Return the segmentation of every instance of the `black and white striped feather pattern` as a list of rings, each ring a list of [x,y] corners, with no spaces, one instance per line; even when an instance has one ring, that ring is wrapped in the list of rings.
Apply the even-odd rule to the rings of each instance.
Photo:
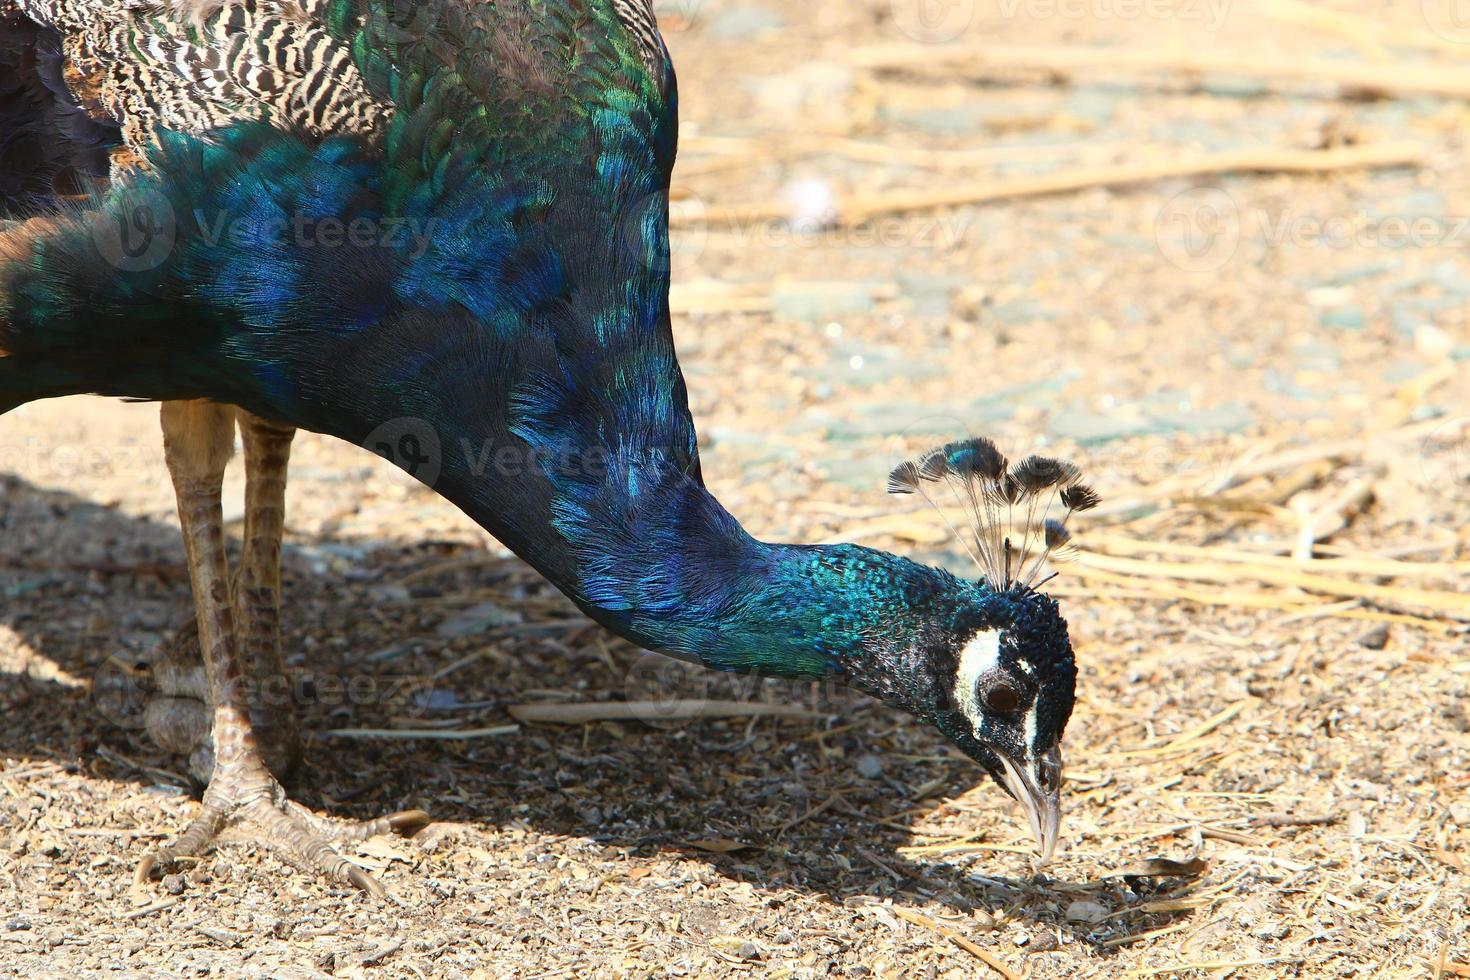
[[[277,127],[316,136],[340,133],[372,134],[382,125],[388,108],[370,96],[346,44],[330,35],[321,19],[325,6],[316,0],[10,0],[26,16],[62,32],[73,91],[89,93],[101,110],[122,123],[125,139],[135,150],[147,144],[158,126],[198,133],[246,119],[262,119]]]
[[[359,71],[348,43],[328,32],[326,18],[331,0],[0,0],[0,15],[10,10],[57,31],[62,36],[69,84],[78,103],[94,114],[121,123],[123,140],[134,152],[128,163],[135,163],[160,127],[199,134],[242,120],[260,119],[276,127],[314,137],[345,134],[378,135],[394,107],[372,93]],[[667,86],[666,55],[650,0],[608,0],[636,45],[644,65],[661,89]],[[489,0],[462,0],[467,11]]]

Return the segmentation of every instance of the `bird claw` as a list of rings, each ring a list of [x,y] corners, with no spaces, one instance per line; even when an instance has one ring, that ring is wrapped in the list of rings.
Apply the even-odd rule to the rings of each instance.
[[[319,815],[289,799],[276,781],[259,766],[250,766],[237,778],[217,771],[207,790],[202,809],[173,844],[145,855],[137,865],[133,886],[135,894],[147,891],[150,880],[176,862],[197,858],[217,844],[221,833],[228,828],[268,845],[297,868],[342,883],[350,884],[379,900],[386,900],[389,894],[377,879],[338,853],[331,845],[355,842],[389,832],[411,837],[432,821],[423,810],[409,810],[362,822]]]

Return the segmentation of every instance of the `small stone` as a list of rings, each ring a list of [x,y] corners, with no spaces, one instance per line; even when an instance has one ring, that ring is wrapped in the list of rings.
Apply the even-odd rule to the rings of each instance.
[[[1449,811],[1450,819],[1458,826],[1463,828],[1470,827],[1470,803],[1458,802],[1450,806]]]
[[[1360,331],[1365,328],[1367,320],[1366,315],[1362,309],[1356,306],[1349,306],[1326,312],[1320,316],[1319,321],[1323,326],[1340,330],[1351,331]]]
[[[871,754],[865,754],[856,760],[856,771],[865,778],[870,779],[878,778],[883,772],[884,767],[882,761],[878,756]]]
[[[447,619],[439,625],[436,632],[441,636],[451,638],[458,638],[482,633],[491,628],[514,624],[521,622],[521,616],[517,613],[509,611],[492,602],[485,602],[477,605],[453,617]]]
[[[9,919],[5,924],[5,929],[10,932],[29,930],[32,928],[31,924],[28,920],[21,918]]]
[[[186,881],[184,875],[176,873],[165,875],[162,880],[162,887],[168,894],[176,896],[182,894],[186,889]]]
[[[1379,625],[1360,636],[1357,641],[1359,645],[1367,649],[1377,651],[1385,649],[1388,643],[1390,631],[1388,623]]]
[[[1099,903],[1083,900],[1077,900],[1068,905],[1065,912],[1065,916],[1068,921],[1090,924],[1096,924],[1105,920],[1109,913],[1108,909]]]

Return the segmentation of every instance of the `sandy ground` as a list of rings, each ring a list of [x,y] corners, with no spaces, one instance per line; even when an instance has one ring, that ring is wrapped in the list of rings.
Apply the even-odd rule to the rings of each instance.
[[[937,521],[882,496],[883,475],[897,458],[968,430],[1077,457],[1109,501],[1082,539],[1091,559],[1058,580],[1081,659],[1080,702],[1068,735],[1062,858],[1034,877],[1022,816],[930,730],[856,696],[665,668],[584,621],[563,598],[461,516],[363,451],[309,435],[298,441],[289,498],[287,644],[311,739],[295,797],[320,810],[360,817],[421,805],[442,821],[412,841],[374,841],[356,853],[394,892],[389,906],[303,876],[251,845],[220,850],[139,904],[127,891],[137,856],[181,827],[198,804],[182,765],[140,732],[127,674],[191,609],[153,407],[81,398],[27,406],[0,426],[0,828],[0,976],[977,976],[1090,977],[1134,976],[1349,977],[1470,975],[1470,659],[1463,622],[1470,488],[1470,161],[1470,109],[1455,99],[1244,75],[982,70],[977,56],[872,70],[873,45],[936,53],[930,42],[1014,51],[1025,45],[1119,45],[1127,50],[1462,70],[1470,39],[1448,4],[1126,3],[816,1],[800,5],[684,0],[661,6],[683,89],[677,332],[714,491],[756,534],[787,540],[850,539],[960,566]],[[1211,176],[893,215],[824,231],[740,219],[770,205],[810,215],[882,194],[1247,149],[1377,145],[1402,140],[1423,149],[1420,165],[1319,175]],[[513,704],[652,695],[804,703],[823,718],[523,727],[510,736],[445,741],[347,737],[343,729],[499,727]],[[1312,581],[1287,559],[1306,526],[1322,538]]]

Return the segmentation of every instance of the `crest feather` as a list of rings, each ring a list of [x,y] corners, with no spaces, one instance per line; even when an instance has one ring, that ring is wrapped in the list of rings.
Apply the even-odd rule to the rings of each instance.
[[[950,443],[894,468],[888,478],[888,492],[896,494],[919,494],[940,513],[980,569],[984,581],[994,591],[1036,587],[1047,566],[1068,560],[1076,554],[1066,523],[1073,513],[1092,509],[1100,502],[1096,491],[1081,482],[1081,470],[1072,462],[1033,454],[1012,465],[988,437]],[[1060,518],[1052,517],[1052,508],[1059,501],[1064,512]],[[957,522],[950,517],[956,509],[962,518]]]

